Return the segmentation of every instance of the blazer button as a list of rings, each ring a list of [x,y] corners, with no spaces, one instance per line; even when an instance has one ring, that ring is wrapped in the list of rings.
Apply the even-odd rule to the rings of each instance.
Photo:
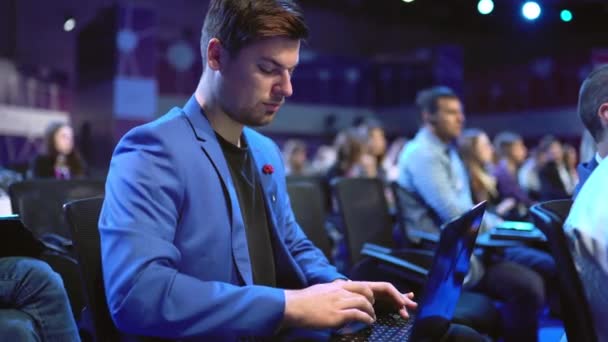
[[[271,197],[272,202],[276,202],[276,197],[277,196],[273,195]]]

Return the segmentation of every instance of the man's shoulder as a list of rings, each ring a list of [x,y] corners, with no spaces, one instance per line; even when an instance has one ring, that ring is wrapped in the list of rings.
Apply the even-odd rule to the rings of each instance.
[[[418,136],[407,144],[401,153],[400,160],[413,160],[430,159],[439,158],[441,155],[441,150],[430,142]]]
[[[175,107],[165,114],[149,122],[136,126],[129,130],[125,135],[127,137],[143,135],[166,135],[170,134],[176,130],[185,128],[182,109]]]
[[[608,212],[604,210],[598,210],[604,201],[606,192],[608,192],[608,162],[604,159],[597,167],[589,177],[582,187],[576,198],[569,215],[567,221],[568,226],[581,227],[581,222],[587,222],[591,220],[597,220],[600,216],[607,221],[601,224],[608,224]],[[599,224],[599,222],[594,222],[594,224]]]

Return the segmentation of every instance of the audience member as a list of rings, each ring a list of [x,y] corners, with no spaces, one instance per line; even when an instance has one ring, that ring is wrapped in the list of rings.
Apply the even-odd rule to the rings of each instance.
[[[390,144],[383,162],[383,167],[386,173],[386,180],[390,182],[391,181],[397,181],[399,173],[398,162],[399,157],[408,140],[403,137],[398,137]]]
[[[409,318],[407,310],[416,307],[411,295],[402,295],[390,283],[346,281],[306,237],[294,219],[286,189],[284,166],[276,144],[251,128],[269,124],[287,97],[292,95],[291,75],[298,64],[300,41],[306,38],[308,30],[298,6],[292,0],[261,0],[244,2],[235,0],[212,0],[204,22],[201,43],[204,70],[195,93],[183,108],[175,108],[157,120],[129,131],[118,144],[113,155],[99,224],[105,287],[110,313],[118,328],[127,333],[173,339],[198,339],[231,340],[276,336],[294,332],[290,328],[321,329],[339,327],[350,321],[372,323],[375,318],[373,303],[385,302],[404,318]],[[328,330],[306,330],[310,333],[328,334]]]
[[[518,169],[525,160],[527,151],[522,139],[519,135],[511,132],[500,132],[494,139],[494,146],[499,158],[499,161],[494,170],[494,175],[497,180],[497,186],[500,198],[512,198],[516,200],[521,211],[518,214],[519,218],[525,216],[527,212],[527,208],[533,204],[533,202],[519,185],[516,177]]]
[[[387,176],[384,166],[384,160],[386,156],[387,148],[387,143],[384,129],[382,127],[378,122],[369,122],[364,126],[363,137],[366,148],[366,154],[370,157],[364,156],[363,159],[365,164],[365,158],[373,159],[369,163],[370,170],[366,173],[371,177],[378,177],[383,180],[386,180]]]
[[[528,157],[518,170],[517,175],[518,182],[520,186],[526,193],[531,200],[535,201],[540,198],[540,188],[541,188],[539,175],[539,171],[545,162],[543,154],[539,152],[538,148],[531,149]]]
[[[496,179],[489,171],[492,165],[494,158],[494,151],[491,143],[487,135],[482,131],[478,129],[465,129],[458,142],[459,150],[469,174],[472,193],[473,198],[475,202],[485,201],[489,201],[488,210],[493,211],[500,216],[505,217],[511,210],[515,209],[517,202],[512,198],[505,198],[501,199],[498,192]]]
[[[608,188],[608,163],[605,158],[608,153],[608,65],[604,65],[591,73],[583,82],[579,91],[578,114],[589,133],[593,136],[597,149],[597,153],[588,163],[579,165],[580,179],[572,208],[565,222],[564,228],[576,247],[588,254],[600,270],[594,277],[606,279],[608,275],[608,211],[604,210],[603,205]],[[605,323],[608,298],[603,290],[590,294],[593,300],[589,303],[594,320],[598,341],[608,340],[608,327]],[[590,272],[591,268],[580,265],[576,266],[582,272]],[[589,283],[590,274],[582,274],[580,278]],[[601,287],[606,282],[599,279],[593,279]]]
[[[543,201],[566,198],[571,196],[574,186],[574,181],[567,169],[564,160],[564,152],[561,143],[557,139],[552,136],[545,136],[539,144],[539,149],[546,157],[546,162],[539,171],[541,186],[540,200]]]
[[[57,122],[50,125],[47,128],[44,139],[44,152],[33,159],[28,173],[31,178],[44,178],[69,179],[84,176],[86,171],[84,163],[74,145],[73,129],[66,123]]]
[[[435,87],[420,92],[416,101],[422,115],[423,125],[413,140],[409,142],[403,151],[399,161],[400,170],[399,183],[407,192],[407,208],[404,219],[408,231],[415,229],[420,229],[436,234],[441,224],[461,214],[473,206],[473,201],[466,169],[455,147],[455,141],[461,134],[465,119],[460,98],[448,87]],[[505,314],[503,318],[505,341],[535,341],[537,337],[538,320],[537,316],[545,301],[545,291],[543,280],[538,273],[527,267],[510,261],[498,260],[485,264],[486,270],[479,266],[479,272],[469,276],[478,278],[470,285],[473,289],[504,301]]]
[[[326,145],[321,145],[317,150],[313,159],[312,164],[312,169],[315,174],[325,175],[334,164],[337,158],[337,153],[334,147]]]
[[[291,175],[296,176],[303,176],[310,175],[312,171],[309,166],[307,158],[307,149],[306,144],[304,141],[297,139],[290,139],[285,142],[283,150],[283,156],[285,164],[286,175],[289,176]]]
[[[365,146],[359,133],[355,128],[348,128],[338,133],[334,142],[334,147],[336,151],[336,160],[334,164],[328,171],[326,176],[329,183],[333,179],[339,177],[348,177],[375,176],[374,172],[375,166],[375,160],[367,154]]]
[[[564,157],[563,155],[564,161],[564,165],[567,171],[569,179],[570,179],[568,191],[571,194],[573,194],[575,186],[579,183],[579,178],[577,169],[578,161],[578,153],[576,148],[569,144],[563,144]]]
[[[61,277],[51,269],[49,265],[37,259],[22,257],[0,257],[0,341],[55,341],[59,342],[80,341],[79,335]]]

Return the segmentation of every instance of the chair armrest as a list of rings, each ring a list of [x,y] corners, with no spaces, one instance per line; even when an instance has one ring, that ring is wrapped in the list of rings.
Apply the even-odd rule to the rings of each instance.
[[[408,235],[411,239],[420,240],[421,243],[426,243],[437,244],[439,241],[439,235],[437,234],[427,232],[419,230],[410,229],[407,233]]]
[[[428,270],[422,267],[411,262],[407,261],[389,253],[384,253],[380,250],[374,247],[366,248],[367,244],[362,248],[361,254],[372,258],[380,261],[414,273],[420,276],[426,277],[428,274]],[[384,248],[384,250],[388,250],[390,253],[390,249]]]

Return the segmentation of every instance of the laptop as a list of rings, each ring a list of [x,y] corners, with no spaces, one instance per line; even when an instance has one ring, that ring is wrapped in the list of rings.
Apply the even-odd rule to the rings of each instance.
[[[467,212],[443,225],[438,245],[435,251],[433,263],[430,269],[421,295],[417,312],[410,314],[410,319],[406,321],[396,313],[379,314],[374,324],[368,325],[357,322],[350,323],[333,333],[331,341],[397,341],[427,339],[432,340],[438,338],[446,332],[453,317],[455,308],[461,293],[462,285],[469,268],[471,255],[475,247],[475,243],[486,207],[486,202],[481,202]],[[369,255],[397,265],[405,261],[396,261],[394,256],[383,253],[376,253],[372,251]]]

